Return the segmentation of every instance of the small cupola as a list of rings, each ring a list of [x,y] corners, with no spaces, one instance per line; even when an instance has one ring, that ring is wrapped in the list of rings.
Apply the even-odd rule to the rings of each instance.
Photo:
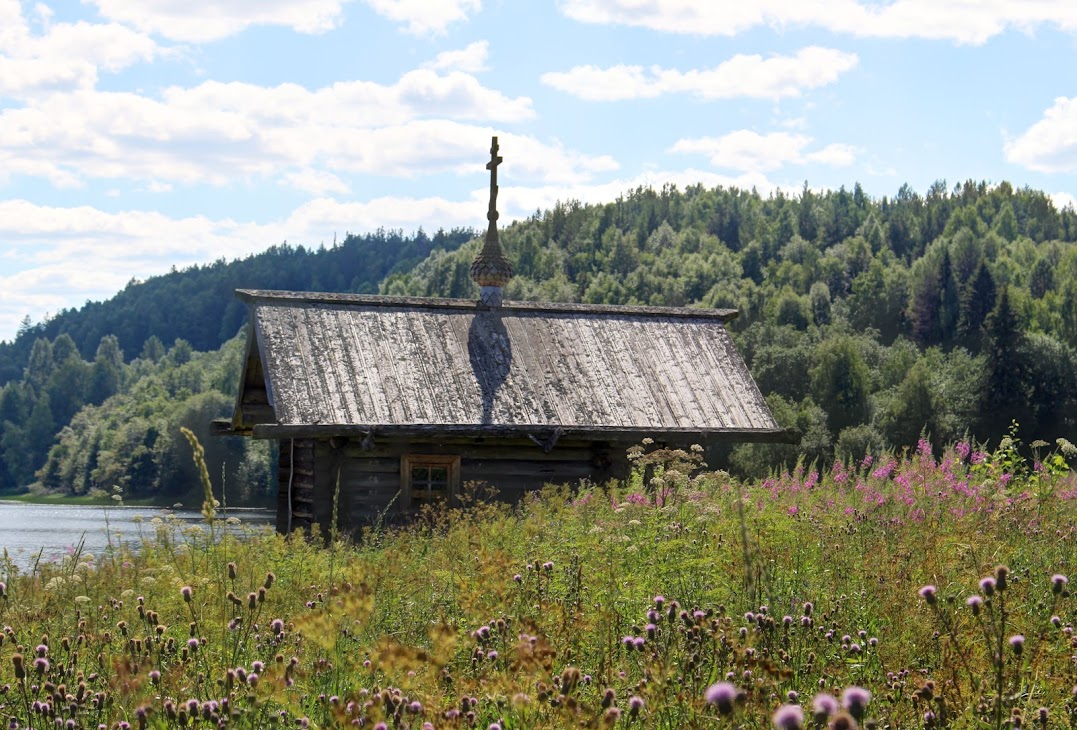
[[[503,160],[498,154],[498,137],[492,137],[491,160],[486,166],[491,172],[489,206],[487,215],[488,223],[484,244],[482,249],[471,265],[470,274],[472,279],[480,288],[480,303],[489,307],[500,307],[503,300],[502,289],[514,275],[511,264],[505,256],[499,240],[496,222],[499,216],[496,206],[496,200],[498,191],[497,178],[497,167]]]

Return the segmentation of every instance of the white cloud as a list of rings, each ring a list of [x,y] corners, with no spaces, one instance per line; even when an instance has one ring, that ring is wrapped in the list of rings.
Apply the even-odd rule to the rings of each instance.
[[[1049,195],[1058,210],[1062,210],[1065,208],[1070,207],[1077,211],[1077,198],[1072,194],[1065,192],[1057,192]]]
[[[340,23],[344,0],[89,0],[103,17],[176,41],[201,43],[219,40],[238,33],[251,26],[262,25],[284,26],[301,33],[321,33],[332,29]]]
[[[946,40],[968,44],[980,44],[1009,29],[1030,30],[1042,25],[1051,25],[1066,30],[1077,30],[1077,5],[1070,0],[1037,0],[1033,2],[1014,2],[1010,0],[881,0],[877,2],[858,2],[854,0],[756,0],[752,2],[700,2],[696,0],[561,0],[560,7],[567,16],[581,22],[630,25],[659,31],[705,36],[720,35],[731,36],[756,26],[765,25],[781,29],[787,26],[814,26],[862,37],[919,38]]]
[[[1008,161],[1038,172],[1053,173],[1077,173],[1077,98],[1057,97],[1052,106],[1045,111],[1043,117],[1017,138],[1006,142],[1005,153]]]
[[[447,51],[438,54],[433,61],[423,65],[434,70],[455,70],[470,73],[477,73],[487,70],[486,63],[488,59],[489,45],[488,41],[475,41],[462,49]]]
[[[745,171],[768,171],[778,169],[788,164],[800,164],[811,162],[840,166],[850,165],[855,160],[855,150],[850,145],[832,144],[813,152],[805,151],[812,141],[810,136],[785,132],[774,132],[762,134],[749,130],[738,130],[719,137],[707,137],[678,140],[670,150],[674,152],[706,155],[714,167]]]
[[[425,35],[437,33],[443,33],[451,23],[467,20],[469,13],[478,12],[482,5],[481,0],[364,0],[368,5],[381,15],[395,22],[405,23],[408,32],[419,35]]]
[[[826,165],[835,166],[849,166],[855,161],[856,153],[856,149],[851,145],[836,143],[832,143],[822,149],[815,152],[809,153],[806,157],[807,161],[818,162]]]
[[[306,168],[287,173],[280,179],[280,183],[289,187],[316,195],[323,195],[327,193],[350,193],[350,187],[340,178],[328,171]]]
[[[589,65],[576,67],[566,72],[549,72],[540,77],[543,83],[586,100],[607,101],[638,98],[651,98],[668,93],[687,93],[703,99],[719,99],[741,97],[776,99],[800,95],[803,91],[835,82],[841,74],[855,67],[859,61],[856,54],[814,46],[805,48],[792,56],[736,55],[712,69],[682,71],[654,66],[646,71],[640,66],[619,65],[604,69]]]
[[[41,96],[25,106],[0,110],[0,171],[46,178],[61,186],[93,179],[129,179],[145,181],[222,184],[229,181],[280,175],[307,168],[392,175],[410,175],[463,168],[478,154],[482,160],[489,135],[499,133],[488,124],[521,122],[533,117],[532,101],[526,97],[509,98],[461,72],[441,74],[425,68],[407,73],[391,86],[361,81],[342,82],[313,91],[292,83],[267,88],[251,84],[208,81],[192,88],[169,88],[157,99],[130,93],[87,90]],[[544,180],[560,180],[616,167],[608,156],[580,155],[526,136],[517,136],[520,152],[516,163]]]
[[[0,96],[19,97],[46,91],[94,87],[100,69],[115,72],[141,61],[151,60],[163,51],[149,37],[118,24],[67,23],[55,24],[48,22],[48,14],[38,8],[37,15],[44,18],[45,31],[39,35],[32,32],[17,0],[0,0]]]

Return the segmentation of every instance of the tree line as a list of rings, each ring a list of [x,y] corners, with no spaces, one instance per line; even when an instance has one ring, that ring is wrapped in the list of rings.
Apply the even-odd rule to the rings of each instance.
[[[737,448],[731,460],[740,471],[754,475],[788,459],[857,458],[869,452],[914,447],[922,437],[940,445],[958,438],[998,439],[1015,420],[1027,442],[1077,436],[1077,212],[1057,209],[1041,191],[967,181],[952,188],[938,181],[923,196],[904,185],[895,196],[872,199],[860,188],[767,195],[733,188],[640,188],[605,204],[562,203],[503,228],[501,239],[517,273],[506,289],[507,299],[736,308],[741,314],[729,327],[779,422],[805,434],[801,447],[750,445]],[[210,419],[230,414],[240,368],[238,339],[246,309],[233,297],[234,288],[276,288],[472,298],[476,293],[467,271],[481,243],[470,231],[458,229],[433,236],[384,231],[315,250],[280,245],[241,261],[198,267],[132,284],[114,298],[25,327],[15,342],[0,345],[0,489],[37,482],[50,489],[81,493],[123,482],[132,493],[168,495],[181,491],[187,462],[175,437],[178,424],[204,430]],[[211,468],[232,483],[269,484],[271,456],[246,440],[212,439]]]

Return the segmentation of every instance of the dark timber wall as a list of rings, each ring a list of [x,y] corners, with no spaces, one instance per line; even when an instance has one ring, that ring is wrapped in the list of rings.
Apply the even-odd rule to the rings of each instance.
[[[401,466],[404,455],[439,455],[460,457],[459,486],[462,491],[481,485],[495,488],[497,500],[515,503],[527,493],[551,484],[577,484],[584,479],[598,484],[627,473],[626,446],[588,441],[559,441],[548,453],[530,440],[445,439],[437,443],[412,441],[384,441],[367,448],[359,440],[340,438],[281,440],[277,530],[288,532],[289,483],[291,492],[291,529],[308,529],[316,522],[327,535],[332,521],[333,499],[339,467],[340,489],[337,524],[342,533],[355,533],[384,515],[388,521],[398,521],[415,512],[406,501],[401,482]]]

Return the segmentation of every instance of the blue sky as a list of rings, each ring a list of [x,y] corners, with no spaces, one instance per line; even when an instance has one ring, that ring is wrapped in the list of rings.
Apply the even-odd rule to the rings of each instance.
[[[380,227],[424,230],[485,224],[489,136],[500,135],[502,221],[528,215],[559,200],[608,201],[637,185],[689,184],[753,186],[762,192],[861,185],[874,197],[894,194],[905,182],[922,193],[936,179],[1006,181],[1047,191],[1060,206],[1077,200],[1077,6],[1073,0],[758,0],[169,0],[67,0],[48,3],[0,0],[0,340],[12,337],[20,321],[109,297],[130,281],[196,263],[240,257],[281,242],[314,246]]]

